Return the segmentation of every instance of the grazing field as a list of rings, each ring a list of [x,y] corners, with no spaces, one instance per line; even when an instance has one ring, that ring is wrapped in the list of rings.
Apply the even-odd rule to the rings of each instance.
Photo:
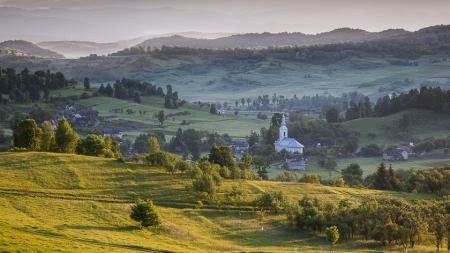
[[[109,159],[71,155],[27,152],[23,153],[8,153],[0,153],[0,206],[2,210],[0,214],[0,245],[4,252],[14,251],[113,252],[329,252],[329,246],[324,237],[292,230],[286,225],[284,214],[276,215],[270,212],[260,221],[248,205],[241,212],[231,206],[224,206],[222,201],[232,185],[240,184],[246,193],[246,200],[250,201],[262,191],[282,191],[295,202],[305,194],[332,201],[350,197],[357,199],[364,196],[391,194],[407,199],[430,199],[433,195],[385,192],[362,189],[338,188],[307,184],[263,181],[226,181],[220,188],[218,196],[214,201],[193,193],[190,187],[192,181],[184,174],[168,174],[161,168],[150,167],[142,164],[122,163]],[[162,215],[163,222],[160,227],[141,230],[129,217],[130,205],[138,197],[152,199]],[[333,248],[337,252],[382,252],[386,249],[379,243],[354,239],[350,243],[340,242]],[[421,246],[408,252],[432,252],[433,248],[430,241],[430,246]],[[205,204],[200,210],[196,208],[198,199]],[[393,247],[393,251],[400,251],[401,247]]]
[[[226,117],[209,114],[209,108],[189,103],[177,109],[167,109],[163,107],[163,98],[155,97],[146,97],[142,96],[140,105],[128,100],[121,100],[105,97],[92,97],[88,99],[79,100],[75,101],[75,104],[86,106],[99,111],[100,116],[114,115],[119,117],[119,121],[107,122],[101,122],[98,128],[113,127],[122,128],[129,138],[132,140],[141,133],[148,133],[159,129],[169,135],[173,135],[179,127],[183,129],[192,128],[197,130],[215,132],[222,134],[227,133],[233,137],[238,137],[242,138],[250,135],[251,131],[259,132],[262,127],[269,127],[269,121],[258,120],[256,117],[240,115],[235,115],[233,111],[228,111]],[[170,116],[161,124],[154,115],[163,110],[166,116],[187,111],[188,115]],[[133,114],[126,113],[127,108],[133,110]],[[113,109],[122,109],[122,112],[114,112]],[[143,112],[142,116],[139,111]],[[182,122],[186,122],[183,126]]]
[[[409,109],[385,117],[377,118],[362,118],[345,122],[341,125],[350,130],[360,132],[359,141],[360,146],[365,146],[372,143],[385,146],[386,147],[390,145],[409,144],[409,142],[413,142],[426,139],[430,137],[437,138],[446,138],[449,136],[450,124],[450,119],[448,115],[434,112],[429,110],[419,109]],[[404,114],[408,115],[411,122],[409,128],[405,129],[398,127],[398,121],[402,118]],[[368,137],[368,133],[376,133],[376,138],[372,139]],[[397,134],[401,132],[401,136]]]

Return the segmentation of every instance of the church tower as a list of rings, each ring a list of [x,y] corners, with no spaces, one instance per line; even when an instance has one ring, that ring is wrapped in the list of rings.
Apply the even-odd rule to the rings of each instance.
[[[288,128],[286,127],[285,116],[283,113],[281,125],[279,131],[279,140],[283,140],[281,139],[286,138],[288,137]]]

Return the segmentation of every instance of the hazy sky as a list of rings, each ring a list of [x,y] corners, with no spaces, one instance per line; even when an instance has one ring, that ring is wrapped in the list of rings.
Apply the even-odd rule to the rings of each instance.
[[[76,9],[114,7],[149,8],[155,8],[169,6],[185,9],[206,9],[231,14],[240,14],[248,12],[253,13],[277,9],[304,8],[312,8],[337,10],[349,14],[360,14],[377,10],[396,9],[400,9],[411,12],[419,12],[429,14],[450,13],[450,0],[0,0],[0,5],[7,6],[12,6],[31,9],[38,8],[45,8],[54,7]]]
[[[339,28],[346,27],[362,29],[371,32],[376,32],[393,28],[401,28],[412,31],[433,25],[450,24],[450,0],[0,0],[0,6],[17,7],[22,9],[0,8],[0,23],[9,25],[0,28],[0,40],[15,39],[23,39],[32,41],[55,40],[86,40],[100,42],[108,42],[131,39],[139,36],[191,31],[210,33],[223,32],[227,33],[298,32],[313,34],[330,31]],[[64,8],[68,10],[48,9],[50,8]],[[161,9],[163,7],[173,7]]]

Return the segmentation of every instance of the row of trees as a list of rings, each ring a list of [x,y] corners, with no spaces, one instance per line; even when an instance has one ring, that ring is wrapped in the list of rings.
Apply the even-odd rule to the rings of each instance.
[[[33,119],[25,119],[17,123],[13,128],[13,147],[17,149],[25,149],[33,151],[55,152],[64,153],[75,153],[84,155],[95,156],[114,157],[116,158],[120,156],[120,152],[118,147],[118,143],[110,138],[92,134],[88,134],[85,139],[80,139],[76,133],[65,119],[58,119],[55,130],[49,122],[44,121],[41,127],[38,127],[36,123]]]
[[[399,94],[393,93],[392,96],[384,96],[383,98],[379,98],[374,108],[374,115],[378,117],[383,117],[406,109],[413,108],[421,108],[431,110],[448,114],[450,113],[450,91],[441,90],[441,87],[432,88],[428,88],[424,86],[420,88],[420,90],[415,89],[411,89],[408,93],[403,93]]]
[[[10,101],[20,103],[39,100],[41,97],[40,92],[43,91],[43,98],[48,101],[50,90],[62,89],[72,83],[76,83],[76,80],[67,80],[62,72],[51,73],[50,70],[45,71],[39,70],[34,73],[32,73],[26,68],[19,73],[18,74],[14,68],[7,68],[5,69],[1,69],[0,80],[0,93],[8,94]]]
[[[338,228],[339,238],[347,241],[357,235],[361,235],[365,240],[372,239],[380,242],[384,245],[389,246],[394,244],[403,246],[413,248],[418,244],[423,242],[426,236],[433,236],[435,245],[438,252],[442,247],[443,240],[446,236],[450,236],[450,202],[417,201],[413,203],[398,198],[390,197],[366,198],[362,200],[359,204],[353,200],[347,199],[341,200],[338,205],[332,202],[324,201],[304,195],[297,203],[285,202],[283,205],[287,218],[288,222],[293,228],[304,231],[311,231],[315,233],[323,233],[327,227],[335,226]]]

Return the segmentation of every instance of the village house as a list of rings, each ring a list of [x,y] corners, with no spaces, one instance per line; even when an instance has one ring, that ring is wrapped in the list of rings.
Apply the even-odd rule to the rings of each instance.
[[[249,147],[249,144],[244,140],[233,140],[230,146],[234,151],[248,151]]]
[[[286,161],[285,168],[291,170],[305,170],[306,168],[307,160],[303,154],[293,154],[286,158]]]
[[[404,150],[408,152],[407,153],[410,155],[413,154],[413,150],[409,147],[405,146],[398,146],[396,149]]]
[[[103,121],[114,121],[119,119],[118,116],[110,115],[112,116],[106,116],[102,117]]]
[[[392,161],[407,160],[408,158],[408,152],[404,149],[400,149],[398,148],[393,150],[387,151],[383,154],[383,159],[387,161]]]
[[[84,117],[82,116],[80,117],[74,117],[74,121],[73,121],[75,126],[77,126],[86,127],[90,125],[90,121],[88,117]]]
[[[80,114],[87,117],[98,117],[99,113],[97,110],[88,110],[84,111],[80,111],[79,114]]]
[[[123,134],[123,133],[122,129],[110,128],[108,128],[103,130],[102,135],[105,137],[115,137],[122,138]]]

